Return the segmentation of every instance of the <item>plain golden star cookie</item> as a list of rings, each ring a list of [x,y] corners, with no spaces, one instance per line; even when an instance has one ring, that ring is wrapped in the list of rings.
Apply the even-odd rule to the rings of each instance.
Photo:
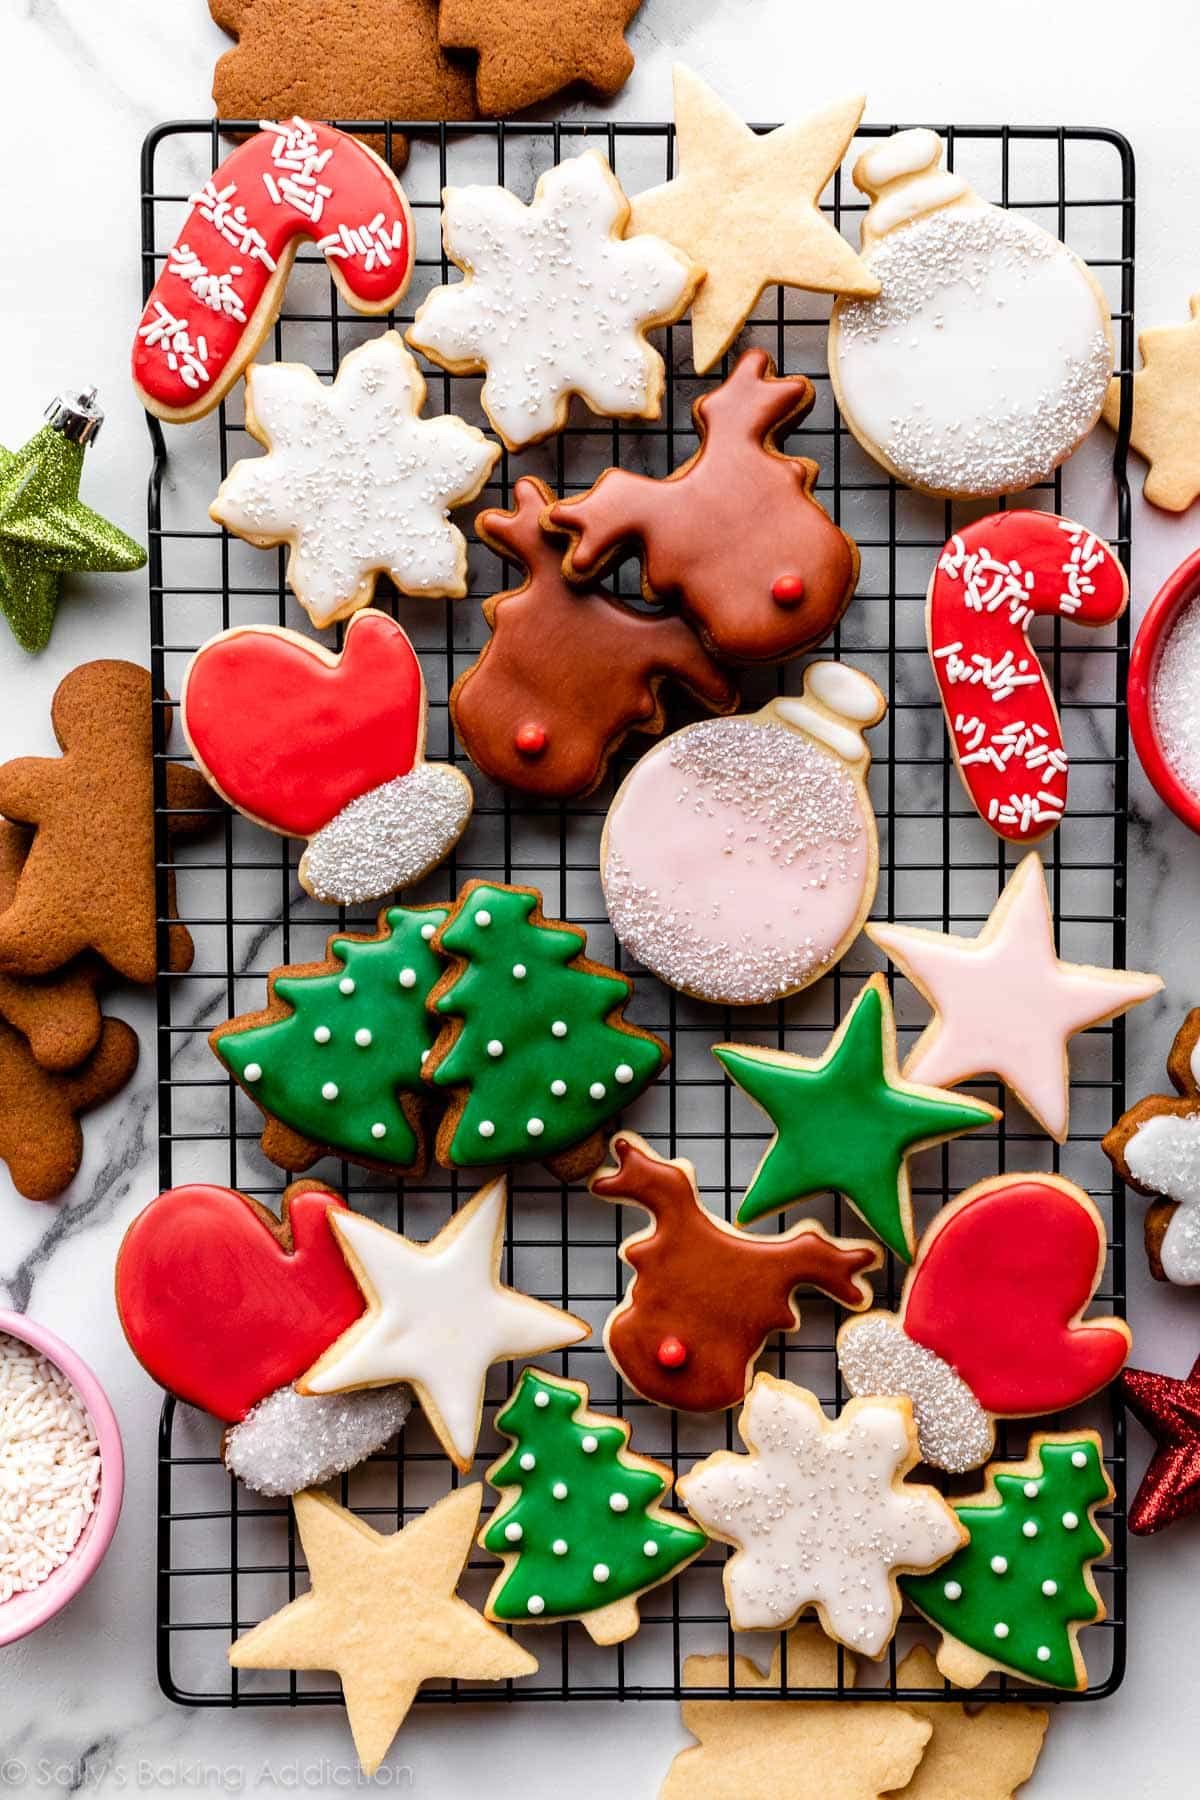
[[[442,0],[437,15],[442,49],[476,52],[476,99],[483,116],[507,115],[578,84],[605,98],[617,93],[631,74],[635,62],[623,34],[641,0],[576,0],[567,8],[555,0]]]
[[[1139,334],[1138,343],[1144,366],[1133,374],[1133,406],[1130,445],[1150,464],[1143,488],[1145,500],[1162,509],[1179,512],[1190,506],[1200,492],[1200,296],[1199,292],[1190,298],[1191,320],[1185,324],[1155,327]],[[1122,385],[1115,379],[1109,387],[1103,410],[1105,421],[1115,430],[1119,427]]]

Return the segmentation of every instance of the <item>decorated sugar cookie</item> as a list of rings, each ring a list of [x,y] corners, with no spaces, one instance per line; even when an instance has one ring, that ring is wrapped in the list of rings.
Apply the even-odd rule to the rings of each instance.
[[[634,1635],[640,1624],[637,1602],[641,1595],[675,1575],[706,1548],[707,1537],[686,1519],[661,1507],[672,1481],[670,1469],[629,1449],[630,1427],[627,1421],[590,1410],[587,1385],[526,1367],[495,1423],[513,1447],[487,1470],[487,1479],[500,1490],[500,1505],[479,1535],[479,1545],[505,1561],[484,1610],[496,1623],[553,1624],[578,1618],[597,1645],[616,1644]]]
[[[447,256],[465,273],[463,282],[436,289],[423,301],[407,334],[409,342],[451,373],[486,372],[480,401],[493,427],[510,449],[519,449],[564,428],[573,394],[602,416],[651,419],[659,417],[664,380],[663,358],[646,340],[647,331],[679,318],[691,299],[703,271],[664,239],[647,234],[625,237],[630,205],[606,161],[595,151],[586,151],[545,171],[528,206],[504,187],[447,187],[443,193],[443,241]]]
[[[805,670],[803,696],[780,696],[755,714],[703,721],[673,734],[642,758],[622,784],[609,810],[601,842],[600,869],[609,918],[625,950],[668,984],[704,1000],[746,1006],[772,1001],[807,986],[838,961],[858,935],[873,902],[878,872],[878,839],[865,781],[871,756],[862,734],[882,717],[887,703],[873,681],[847,664],[821,661]]]
[[[239,626],[221,633],[197,650],[188,668],[181,698],[181,722],[196,761],[210,782],[231,805],[271,831],[309,840],[298,869],[300,883],[315,898],[336,905],[368,901],[419,880],[449,853],[468,824],[474,802],[470,783],[459,770],[425,761],[426,695],[421,665],[405,632],[389,617],[372,609],[351,620],[340,655],[297,633],[270,626]]]
[[[246,378],[246,429],[269,453],[237,462],[222,483],[209,510],[214,521],[259,547],[289,544],[287,582],[317,628],[325,627],[371,603],[378,575],[385,572],[403,594],[457,598],[466,593],[467,545],[448,513],[479,495],[501,451],[477,429],[451,414],[421,418],[427,390],[424,379],[397,332],[389,331],[346,354],[331,386],[323,383],[305,363],[255,364]]]
[[[295,118],[285,123],[263,122],[258,134],[234,150],[189,202],[190,211],[143,310],[132,352],[133,379],[143,406],[165,420],[182,423],[212,411],[248,365],[278,318],[296,250],[304,239],[314,239],[345,302],[361,313],[380,314],[396,306],[407,289],[414,265],[414,233],[408,203],[396,176],[368,147],[330,126]]]
[[[1200,1509],[1200,1358],[1196,1359],[1186,1377],[1177,1378],[1147,1370],[1125,1368],[1119,1383],[1121,1397],[1128,1411],[1153,1438],[1155,1450],[1128,1511],[1129,1530],[1139,1535],[1150,1535],[1181,1519],[1194,1516]]]
[[[226,1021],[209,1034],[210,1047],[265,1117],[261,1148],[270,1159],[287,1170],[304,1170],[329,1153],[395,1175],[415,1175],[426,1166],[424,1116],[431,1093],[421,1075],[438,1030],[425,1001],[445,968],[430,942],[449,909],[436,905],[386,908],[374,936],[336,935],[329,939],[325,961],[276,969],[269,975],[267,1007]]]
[[[994,1445],[994,1418],[1038,1417],[1077,1405],[1114,1380],[1128,1356],[1132,1335],[1123,1320],[1110,1317],[1083,1318],[1103,1275],[1107,1252],[1106,1232],[1096,1208],[1084,1190],[1054,1174],[994,1176],[973,1186],[938,1214],[923,1235],[896,1314],[876,1311],[846,1322],[838,1333],[838,1361],[847,1388],[856,1395],[904,1395],[912,1401],[923,1461],[956,1474],[985,1462]]]
[[[1053,514],[1016,510],[991,514],[952,536],[941,554],[928,589],[926,616],[927,641],[958,772],[979,815],[1006,841],[1029,844],[1057,827],[1067,801],[1068,760],[1054,694],[1027,635],[1035,615],[1096,627],[1111,624],[1124,612],[1129,597],[1126,574],[1112,551],[1082,526]]]
[[[833,1239],[819,1225],[806,1221],[779,1235],[764,1236],[743,1232],[708,1211],[701,1202],[693,1165],[685,1160],[666,1160],[634,1133],[620,1133],[609,1146],[616,1163],[593,1176],[588,1186],[596,1197],[645,1209],[653,1222],[621,1243],[620,1257],[634,1272],[623,1302],[609,1315],[604,1332],[605,1349],[623,1379],[644,1397],[666,1407],[695,1412],[719,1411],[740,1403],[752,1378],[753,1367],[770,1331],[798,1329],[801,1317],[794,1289],[805,1283],[855,1311],[871,1305],[872,1291],[863,1273],[881,1265],[880,1251],[865,1242]]]
[[[1196,398],[1200,388],[1200,294],[1193,294],[1189,302],[1190,317],[1184,322],[1147,329],[1137,336],[1143,366],[1132,374],[1132,411],[1129,443],[1148,465],[1142,494],[1148,503],[1173,512],[1184,512],[1200,494],[1200,430]],[[1105,397],[1104,418],[1115,432],[1120,427],[1123,381],[1114,378]]]
[[[1155,1278],[1186,1286],[1200,1285],[1200,1008],[1191,1009],[1175,1036],[1166,1069],[1178,1096],[1150,1095],[1126,1110],[1102,1140],[1103,1149],[1124,1181],[1155,1201],[1145,1215],[1144,1235],[1151,1271]]]
[[[340,1211],[330,1216],[330,1226],[365,1298],[366,1307],[296,1383],[302,1394],[328,1395],[405,1383],[413,1388],[444,1451],[464,1473],[471,1467],[479,1432],[487,1371],[494,1362],[565,1348],[590,1334],[584,1321],[501,1283],[499,1269],[504,1246],[507,1191],[503,1176],[481,1189],[429,1243],[417,1243],[361,1215]]]
[[[1093,1567],[1111,1548],[1095,1519],[1096,1508],[1110,1504],[1115,1493],[1104,1467],[1101,1441],[1094,1431],[1039,1435],[1031,1439],[1026,1461],[991,1466],[982,1492],[953,1503],[956,1516],[969,1535],[969,1542],[936,1573],[903,1578],[902,1592],[943,1634],[936,1658],[939,1673],[960,1687],[975,1687],[993,1670],[1035,1683],[1065,1689],[1084,1689],[1089,1678],[1077,1637],[1082,1626],[1101,1622],[1107,1613],[1094,1581]]]
[[[116,1305],[129,1346],[151,1376],[170,1392],[227,1423],[221,1449],[227,1467],[256,1492],[286,1495],[351,1468],[394,1437],[410,1411],[407,1393],[395,1386],[325,1399],[302,1398],[291,1386],[316,1357],[363,1313],[364,1299],[341,1254],[329,1221],[346,1213],[343,1200],[316,1182],[301,1182],[286,1190],[278,1219],[266,1206],[230,1188],[199,1184],[170,1189],[148,1205],[127,1230],[116,1265]]]
[[[903,1080],[898,1069],[894,1015],[884,976],[876,974],[861,989],[823,1055],[819,1059],[757,1045],[719,1044],[712,1050],[727,1073],[770,1118],[776,1133],[756,1170],[736,1217],[742,1226],[829,1188],[842,1194],[897,1257],[910,1261],[915,1241],[908,1158],[916,1152],[999,1119],[998,1111],[984,1102]]]
[[[815,461],[783,454],[776,442],[779,433],[803,419],[814,405],[814,387],[804,376],[775,377],[773,362],[763,349],[745,350],[722,385],[703,391],[692,407],[700,448],[678,469],[661,481],[624,468],[608,468],[586,494],[554,503],[548,519],[575,537],[565,566],[572,577],[591,577],[631,543],[642,547],[646,598],[677,603],[715,657],[732,663],[781,661],[819,644],[832,632],[854,593],[859,571],[858,548],[812,497],[819,470]]]
[[[447,1096],[448,1106],[437,1135],[437,1158],[449,1168],[543,1160],[566,1180],[591,1172],[604,1155],[603,1126],[653,1080],[668,1060],[668,1047],[654,1034],[628,1022],[622,1014],[633,985],[615,970],[585,957],[586,935],[579,927],[544,917],[538,891],[475,880],[462,887],[450,915],[433,937],[433,948],[451,964],[429,995],[429,1006],[443,1028],[425,1067],[426,1077]]]
[[[871,923],[867,934],[913,983],[935,1014],[906,1057],[902,1070],[907,1078],[949,1087],[991,1073],[1004,1082],[1047,1135],[1062,1143],[1068,1134],[1069,1090],[1068,1040],[1078,1032],[1117,1016],[1154,995],[1163,985],[1159,976],[1065,962],[1058,957],[1044,869],[1037,852],[1030,852],[1015,869],[979,935],[973,939],[912,927]]]
[[[1108,304],[1097,282],[1076,255],[1037,224],[980,200],[963,177],[940,168],[943,146],[937,132],[921,128],[899,133],[867,150],[854,165],[854,183],[872,199],[862,227],[863,260],[880,287],[876,298],[837,301],[829,332],[829,371],[842,416],[865,449],[898,480],[935,495],[986,496],[1015,492],[1047,479],[1092,429],[1100,415],[1115,359]]]
[[[936,1489],[903,1480],[920,1459],[909,1403],[893,1399],[851,1400],[836,1419],[827,1418],[813,1393],[760,1371],[737,1424],[747,1455],[720,1450],[681,1476],[677,1490],[686,1507],[710,1535],[736,1548],[722,1575],[733,1629],[785,1631],[813,1606],[827,1635],[871,1659],[881,1657],[894,1633],[901,1609],[895,1581],[900,1573],[935,1569],[966,1542],[966,1534]]]

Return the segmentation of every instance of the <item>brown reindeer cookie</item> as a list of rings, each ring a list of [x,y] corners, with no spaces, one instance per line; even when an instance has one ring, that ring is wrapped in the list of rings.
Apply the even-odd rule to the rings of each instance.
[[[124,1021],[105,1018],[96,1049],[78,1069],[64,1074],[43,1069],[35,1060],[26,1039],[0,1020],[0,1160],[7,1164],[15,1189],[29,1200],[49,1201],[58,1197],[77,1174],[83,1155],[83,1136],[77,1116],[109,1099],[127,1083],[138,1062],[138,1039]]]
[[[1190,1010],[1174,1039],[1167,1061],[1167,1072],[1178,1096],[1150,1095],[1126,1110],[1102,1140],[1102,1147],[1124,1181],[1141,1193],[1155,1199],[1145,1216],[1144,1235],[1148,1260],[1154,1278],[1186,1286],[1200,1285],[1200,1007]]]

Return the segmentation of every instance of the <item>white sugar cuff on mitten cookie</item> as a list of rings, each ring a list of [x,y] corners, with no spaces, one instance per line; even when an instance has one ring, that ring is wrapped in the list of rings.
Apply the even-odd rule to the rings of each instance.
[[[323,1396],[300,1395],[292,1386],[281,1387],[256,1404],[241,1422],[228,1429],[221,1449],[226,1468],[252,1490],[267,1497],[286,1496],[320,1484],[354,1467],[387,1444],[401,1429],[412,1406],[408,1388],[391,1384],[352,1393]]]
[[[994,1430],[991,1418],[952,1367],[932,1351],[909,1338],[895,1319],[883,1313],[847,1321],[838,1336],[838,1358],[841,1374],[852,1395],[906,1396],[911,1400],[923,1460],[950,1473],[964,1472],[986,1462],[994,1446]]]
[[[372,900],[413,883],[443,860],[458,840],[470,819],[473,803],[471,786],[459,772],[446,765],[420,762],[408,773],[355,798],[311,839],[300,864],[299,877],[307,891],[323,902],[348,905]]]

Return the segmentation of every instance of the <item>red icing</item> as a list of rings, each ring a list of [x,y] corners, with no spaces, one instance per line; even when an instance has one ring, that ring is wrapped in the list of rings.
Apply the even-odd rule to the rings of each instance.
[[[1024,844],[1036,840],[1057,826],[1066,805],[1067,771],[1062,731],[1051,688],[1026,634],[1032,615],[1069,619],[1077,624],[1103,627],[1123,612],[1129,592],[1123,570],[1110,548],[1073,521],[1027,510],[991,514],[948,540],[929,587],[926,637],[961,777],[980,816],[1004,839]],[[1013,670],[1021,683],[1010,690],[970,677],[984,668],[993,671]]]
[[[787,606],[799,603],[804,598],[805,586],[803,578],[798,575],[784,575],[777,578],[772,585],[772,597],[779,604]]]
[[[1105,1242],[1097,1214],[1073,1189],[1033,1177],[985,1182],[927,1231],[905,1290],[900,1319],[907,1336],[941,1356],[966,1381],[985,1410],[1004,1417],[1050,1413],[1077,1404],[1113,1379],[1126,1361],[1130,1342],[1125,1328],[1113,1319],[1074,1323],[1092,1298],[1103,1267]]]
[[[547,736],[545,728],[540,723],[524,723],[517,729],[514,739],[516,748],[524,755],[536,755],[541,753],[546,746]]]
[[[265,128],[229,155],[197,196],[142,314],[132,353],[133,376],[140,389],[162,408],[193,409],[210,395],[214,405],[256,347],[277,312],[294,249],[305,237],[318,240],[347,300],[372,313],[386,310],[404,293],[414,264],[411,224],[400,186],[382,162],[355,140],[329,126],[296,120],[272,129]],[[213,280],[228,276],[229,310],[205,303],[183,269],[211,294]],[[278,298],[273,306],[267,291],[272,282]]]
[[[667,1336],[662,1339],[657,1348],[657,1360],[665,1369],[676,1369],[682,1367],[687,1359],[688,1353],[686,1345],[676,1336]]]
[[[351,617],[340,658],[298,635],[266,627],[233,628],[202,646],[189,665],[181,701],[181,718],[194,754],[224,796],[236,807],[288,836],[311,837],[353,799],[411,770],[424,734],[424,688],[419,662],[403,629],[386,615],[368,610]]]
[[[237,1191],[219,1186],[189,1185],[164,1192],[135,1219],[123,1241],[116,1267],[116,1301],[129,1344],[150,1375],[176,1395],[228,1422],[240,1421],[255,1403],[301,1375],[364,1311],[364,1300],[327,1222],[326,1212],[345,1203],[321,1187],[297,1185],[284,1198],[282,1223]]]

